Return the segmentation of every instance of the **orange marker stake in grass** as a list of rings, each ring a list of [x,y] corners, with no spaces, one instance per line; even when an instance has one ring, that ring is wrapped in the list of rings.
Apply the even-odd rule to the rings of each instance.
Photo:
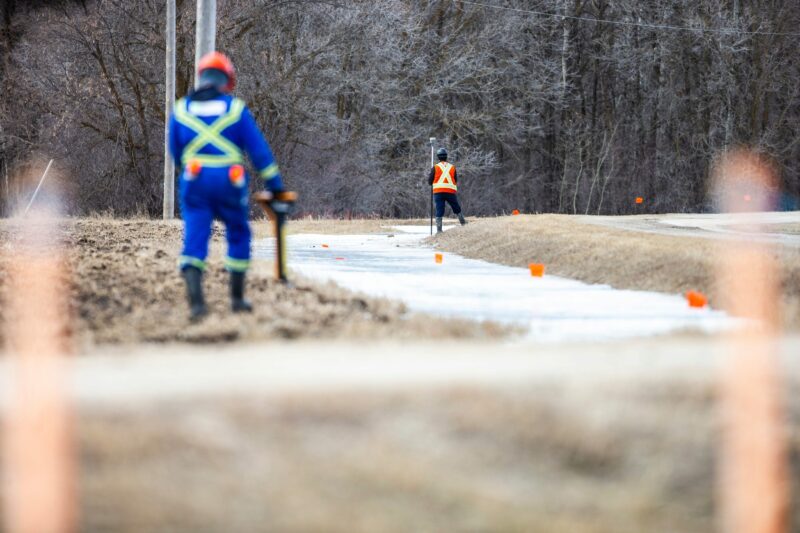
[[[530,273],[532,277],[538,277],[540,278],[544,276],[545,272],[545,265],[532,263],[528,265]]]
[[[435,263],[438,264],[442,264],[443,262],[443,254],[439,253],[435,253]]]
[[[703,294],[699,292],[695,291],[688,291],[685,296],[690,307],[695,308],[703,308],[707,306],[708,302],[707,297]]]
[[[520,215],[520,211],[516,209],[512,211],[512,215],[517,216],[515,215]]]
[[[644,200],[643,197],[636,197],[635,202],[638,206],[639,205],[643,204]]]

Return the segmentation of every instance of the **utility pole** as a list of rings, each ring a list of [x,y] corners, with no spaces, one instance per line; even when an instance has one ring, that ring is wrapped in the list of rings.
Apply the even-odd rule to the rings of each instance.
[[[173,160],[169,150],[170,120],[175,100],[176,60],[176,0],[166,0],[166,43],[165,120],[164,165],[163,206],[163,220],[174,219],[174,196],[175,168]]]
[[[216,0],[197,0],[197,18],[195,60],[195,88],[198,84],[197,67],[202,57],[207,54],[215,50],[216,20]]]

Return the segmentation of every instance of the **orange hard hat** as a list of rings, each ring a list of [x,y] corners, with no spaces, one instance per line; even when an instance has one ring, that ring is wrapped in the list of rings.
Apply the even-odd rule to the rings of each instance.
[[[234,89],[236,81],[236,76],[233,64],[227,56],[219,52],[214,51],[209,53],[202,57],[198,65],[198,76],[204,72],[205,70],[214,69],[221,71],[228,77],[228,83],[224,88],[225,91],[229,92]]]

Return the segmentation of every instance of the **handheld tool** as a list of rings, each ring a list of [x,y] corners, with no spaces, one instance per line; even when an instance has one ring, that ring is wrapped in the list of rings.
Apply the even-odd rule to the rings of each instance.
[[[286,268],[285,229],[286,223],[293,209],[298,196],[296,192],[284,191],[275,193],[268,191],[262,191],[254,195],[254,201],[264,210],[268,217],[272,222],[276,239],[276,252],[275,269],[276,279],[284,283],[288,282],[286,275]]]

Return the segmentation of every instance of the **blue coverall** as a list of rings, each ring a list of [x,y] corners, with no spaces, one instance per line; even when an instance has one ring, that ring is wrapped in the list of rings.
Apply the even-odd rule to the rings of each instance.
[[[281,175],[270,148],[245,104],[240,100],[211,88],[195,92],[177,102],[171,118],[169,145],[177,166],[181,169],[179,188],[180,205],[185,226],[184,244],[179,263],[182,270],[190,266],[205,269],[212,223],[215,217],[225,222],[228,250],[224,265],[228,271],[244,272],[249,268],[251,233],[249,223],[248,186],[249,178],[243,167],[243,151],[248,154],[268,190],[275,191],[283,190]]]

